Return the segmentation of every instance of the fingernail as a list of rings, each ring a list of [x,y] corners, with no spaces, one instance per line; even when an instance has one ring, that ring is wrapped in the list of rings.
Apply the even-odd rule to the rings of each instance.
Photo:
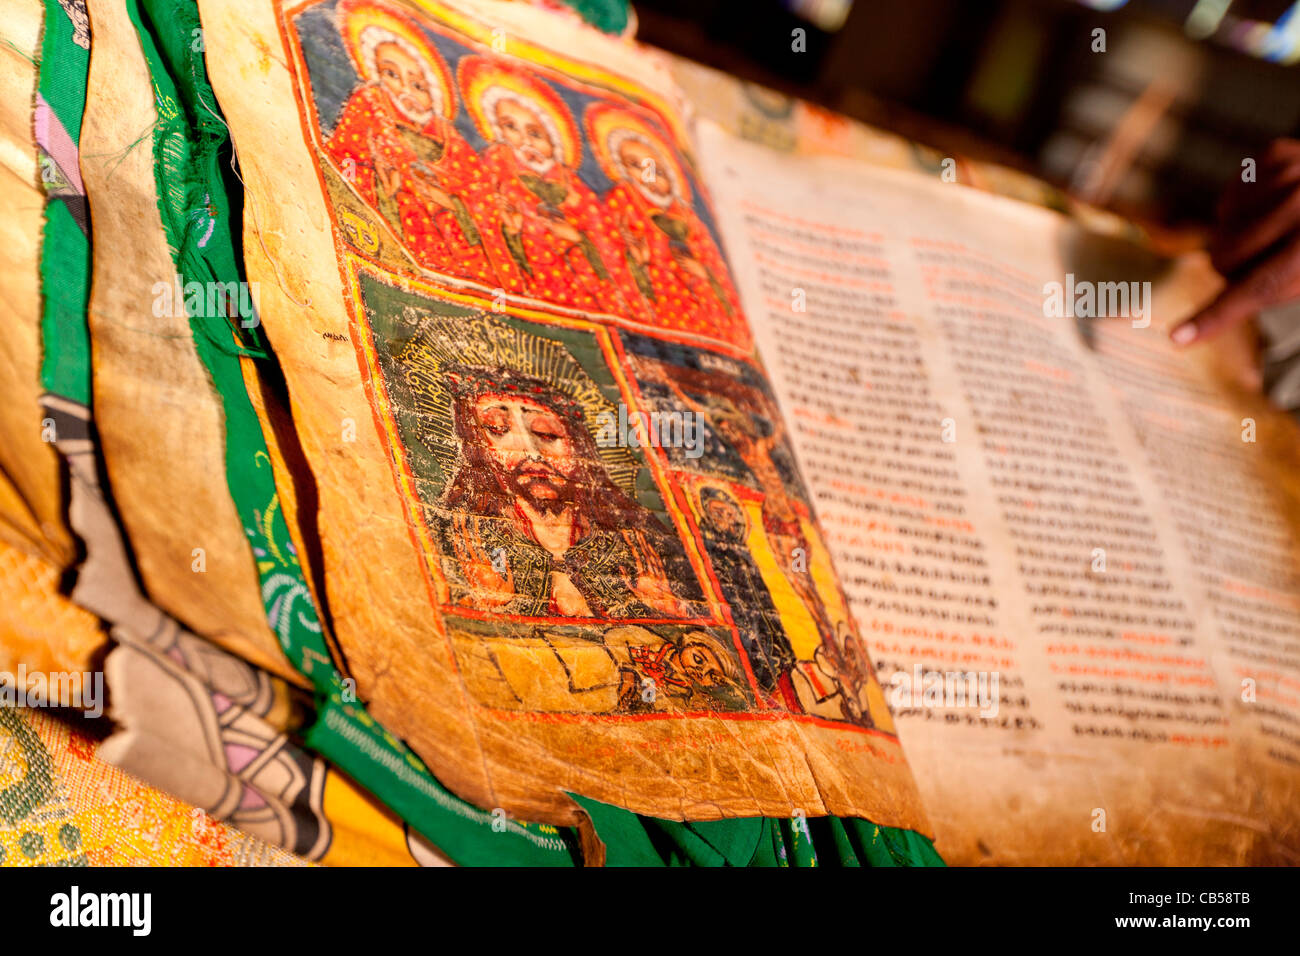
[[[1175,344],[1182,345],[1186,345],[1193,341],[1197,336],[1197,328],[1195,324],[1191,322],[1186,322],[1174,328],[1170,334],[1171,339]]]

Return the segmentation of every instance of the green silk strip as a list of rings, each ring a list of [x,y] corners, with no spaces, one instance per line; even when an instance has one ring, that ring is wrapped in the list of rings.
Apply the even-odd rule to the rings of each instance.
[[[565,4],[575,10],[588,23],[604,32],[617,35],[622,33],[627,27],[630,17],[630,5],[628,0],[562,0]]]
[[[678,822],[642,816],[577,795],[570,794],[590,817],[601,840],[606,844],[606,866],[844,866],[851,867],[944,866],[930,840],[912,831],[880,826],[861,819],[829,817],[784,819],[744,818],[705,822]]]
[[[81,187],[77,150],[85,102],[89,49],[76,43],[74,25],[57,0],[45,0],[45,13],[39,65],[37,121],[41,178],[46,192],[45,220],[42,237],[40,271],[42,293],[41,316],[42,357],[39,376],[44,390],[90,406],[90,350],[86,316],[89,292],[90,250],[84,192]]]

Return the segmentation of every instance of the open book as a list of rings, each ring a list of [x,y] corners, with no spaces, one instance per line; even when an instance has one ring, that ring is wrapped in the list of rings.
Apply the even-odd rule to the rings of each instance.
[[[1300,507],[1282,468],[1296,432],[1166,345],[1164,331],[1214,290],[1208,268],[1091,234],[1061,216],[931,177],[770,151],[694,121],[660,58],[522,3],[371,0],[201,0],[207,65],[246,180],[244,256],[260,323],[283,372],[301,461],[273,452],[293,538],[321,608],[330,658],[379,718],[463,798],[544,824],[574,821],[572,793],[669,819],[840,814],[931,834],[949,862],[1205,863],[1292,860],[1300,856]],[[314,653],[296,651],[285,627],[288,659],[305,672]]]

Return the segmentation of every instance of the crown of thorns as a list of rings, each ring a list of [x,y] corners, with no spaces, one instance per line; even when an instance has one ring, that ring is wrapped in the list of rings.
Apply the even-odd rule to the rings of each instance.
[[[582,405],[561,390],[539,379],[507,367],[491,368],[459,365],[448,369],[446,375],[450,391],[459,399],[473,400],[485,394],[508,394],[540,402],[573,422],[576,426],[583,427],[585,421]]]

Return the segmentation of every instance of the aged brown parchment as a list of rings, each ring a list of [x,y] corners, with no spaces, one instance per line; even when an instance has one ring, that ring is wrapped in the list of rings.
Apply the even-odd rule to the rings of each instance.
[[[266,623],[254,560],[226,484],[224,426],[219,400],[194,348],[191,330],[182,309],[156,309],[160,288],[172,285],[174,270],[158,210],[151,131],[156,115],[146,64],[122,0],[89,3],[93,44],[81,149],[82,170],[89,199],[93,234],[93,273],[89,308],[95,421],[112,494],[148,597],[190,629],[274,672],[297,678]]]
[[[36,92],[36,67],[43,10],[36,0],[7,0],[0,8],[0,35],[6,41],[0,45],[0,299],[7,307],[6,334],[0,338],[0,392],[6,399],[0,406],[0,539],[62,567],[73,557],[72,543],[64,524],[58,458],[51,440],[43,432],[40,404],[40,294],[39,261],[44,199],[40,181],[32,116]]]
[[[0,343],[0,393],[6,398],[0,409],[0,672],[12,675],[24,667],[29,673],[88,672],[105,638],[97,619],[59,595],[60,577],[74,553],[64,522],[58,459],[52,442],[43,440],[39,400],[40,325],[39,256],[44,197],[40,184],[32,119],[43,6],[35,0],[6,0],[0,4],[0,120],[0,299],[7,305],[6,333]]]
[[[1167,330],[1212,296],[1219,281],[1201,257],[1165,262],[1137,246],[1094,235],[1053,213],[922,176],[835,159],[782,157],[705,125],[700,146],[750,315],[830,536],[830,547],[883,680],[944,859],[957,864],[1208,865],[1297,862],[1300,631],[1300,506],[1296,423],[1230,383],[1227,342],[1181,354],[1167,341]],[[1151,282],[1146,307],[1103,318],[1045,312],[1048,283],[1070,283]],[[987,706],[910,693],[921,673],[997,675],[1001,680]],[[806,313],[775,305],[795,287],[806,293]]]
[[[915,789],[874,678],[862,677],[854,701],[799,671],[800,714],[758,704],[673,709],[673,697],[632,699],[617,681],[646,655],[725,654],[722,624],[685,625],[574,614],[559,600],[560,615],[494,617],[493,604],[449,595],[444,575],[457,570],[429,521],[440,505],[422,493],[435,474],[416,462],[401,396],[403,362],[444,370],[459,347],[468,362],[490,347],[520,368],[542,354],[589,410],[608,400],[591,390],[593,374],[631,401],[637,375],[671,387],[673,371],[661,362],[623,360],[631,317],[599,315],[440,276],[435,265],[420,274],[398,234],[349,184],[350,171],[319,152],[313,86],[297,47],[338,22],[297,17],[318,3],[201,2],[211,80],[233,135],[247,189],[244,249],[264,326],[285,373],[294,421],[317,487],[326,602],[346,667],[377,719],[412,745],[445,784],[476,803],[545,822],[573,822],[567,789],[641,812],[673,818],[836,813],[909,828],[925,828]],[[432,58],[410,20],[439,31],[483,62],[529,72],[545,62],[550,80],[595,98],[645,97],[670,105],[674,95],[658,63],[638,57],[634,47],[517,3],[393,4],[407,51]],[[801,667],[816,668],[812,660],[822,619],[849,626],[814,523],[794,505],[782,521],[760,514],[761,491],[739,489],[749,508],[750,544],[778,534],[805,544],[808,578],[782,578],[781,556],[759,548],[776,606],[797,633]],[[753,386],[726,385],[726,375],[756,375],[744,344],[694,345],[712,354],[710,374],[693,373],[684,389],[723,388],[712,402],[760,401]],[[660,520],[684,535],[695,526],[702,476],[673,473],[656,457],[641,472],[665,489]],[[418,313],[391,311],[395,296],[430,318],[419,330],[421,348],[400,351],[375,324]],[[698,569],[704,547],[687,536],[672,546]],[[705,597],[698,620],[725,620],[720,599]],[[690,701],[707,696],[689,682],[679,677],[669,690]],[[446,409],[444,380],[437,371],[428,408]],[[679,120],[651,120],[655,137],[680,133]],[[687,164],[668,158],[674,177],[685,177]],[[821,711],[801,709],[819,692]],[[404,142],[425,135],[407,124]],[[639,324],[637,334],[666,335]]]

